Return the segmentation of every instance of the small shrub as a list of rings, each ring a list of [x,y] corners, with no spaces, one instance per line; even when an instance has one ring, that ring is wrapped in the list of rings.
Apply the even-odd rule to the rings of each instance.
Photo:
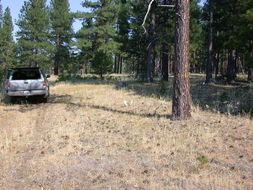
[[[236,89],[234,94],[236,98],[240,98],[243,94],[243,93],[240,89]]]
[[[197,159],[200,163],[202,165],[206,165],[208,162],[208,160],[206,156],[202,155],[198,157],[197,158]]]
[[[229,100],[229,96],[227,92],[223,92],[220,96],[220,101],[223,102],[228,101]]]
[[[135,79],[138,81],[145,81],[146,77],[146,74],[144,73],[138,73],[137,75],[136,73]]]
[[[160,94],[164,95],[166,92],[166,86],[164,80],[161,79],[159,83],[159,89],[158,90]]]
[[[99,50],[95,53],[95,54],[94,58],[93,58],[91,66],[93,70],[95,73],[100,75],[100,79],[101,78],[105,77],[103,75],[107,73],[112,71],[112,64],[113,66],[112,55],[110,53]]]

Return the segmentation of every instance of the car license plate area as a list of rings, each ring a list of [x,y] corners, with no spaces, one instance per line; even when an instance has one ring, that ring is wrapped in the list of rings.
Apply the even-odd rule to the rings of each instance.
[[[24,95],[30,95],[30,91],[24,91]]]

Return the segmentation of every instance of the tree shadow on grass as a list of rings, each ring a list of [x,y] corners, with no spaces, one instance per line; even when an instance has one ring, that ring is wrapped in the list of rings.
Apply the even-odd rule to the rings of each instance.
[[[67,94],[63,95],[52,94],[49,98],[47,103],[43,104],[38,101],[34,100],[35,101],[27,101],[29,100],[24,101],[20,101],[14,104],[19,105],[21,105],[20,106],[16,108],[10,107],[5,107],[7,108],[3,111],[18,111],[23,113],[47,107],[48,108],[50,108],[50,105],[59,104],[66,105],[65,110],[68,111],[75,111],[76,109],[83,108],[89,108],[109,112],[121,114],[124,114],[132,116],[137,116],[147,118],[166,118],[170,120],[171,116],[166,114],[150,113],[137,113],[139,112],[120,110],[104,106],[91,104],[87,104],[75,103],[70,100],[72,100],[72,96]]]
[[[59,96],[55,95],[51,97],[48,103],[49,104],[62,104],[66,105],[65,110],[68,111],[75,111],[76,109],[83,108],[88,108],[105,111],[108,112],[116,113],[120,114],[124,114],[132,116],[137,116],[147,118],[165,118],[170,119],[171,117],[172,116],[167,114],[149,113],[139,113],[134,111],[130,111],[120,110],[104,106],[92,104],[84,103],[75,103],[71,101],[71,98],[73,98],[69,95],[63,95]]]
[[[48,106],[52,103],[67,103],[70,101],[71,97],[70,95],[58,95],[52,94],[49,98],[47,103],[43,102],[42,101],[40,97],[31,97],[27,98],[23,97],[17,97],[14,102],[10,102],[10,101],[8,98],[4,99],[4,103],[6,106],[4,110],[5,111],[18,111],[24,113],[30,111],[36,110],[43,107]],[[15,105],[20,105],[17,107],[12,107]]]
[[[115,84],[119,81],[126,79],[128,78],[126,77],[115,77],[109,76],[105,77],[102,79],[96,76],[86,76],[82,77],[79,76],[75,77],[60,77],[56,82],[55,80],[54,85],[58,83],[65,82],[65,83],[74,84],[80,84],[97,85],[108,85]]]
[[[190,78],[192,101],[193,105],[198,107],[203,110],[207,110],[220,113],[235,115],[239,115],[244,114],[249,115],[253,115],[253,88],[250,84],[246,83],[236,83],[231,85],[221,84],[216,84],[204,85],[204,78],[200,76],[194,76]],[[130,82],[126,90],[132,91],[138,95],[151,97],[158,98],[162,98],[169,101],[172,101],[172,95],[173,91],[172,86],[173,80],[171,77],[168,82],[163,82],[146,83]]]
[[[193,105],[198,107],[203,110],[208,110],[213,112],[220,113],[235,115],[239,115],[244,114],[249,115],[253,115],[253,86],[248,83],[238,81],[231,85],[224,84],[220,83],[205,85],[203,83],[205,80],[204,75],[192,74],[190,79],[192,100]],[[170,77],[168,82],[162,82],[158,80],[152,83],[147,83],[140,81],[138,81],[132,77],[125,77],[121,78],[119,77],[108,77],[103,80],[96,78],[91,77],[85,78],[69,79],[65,81],[72,84],[106,85],[114,85],[115,89],[131,91],[138,95],[155,98],[164,99],[170,101],[172,100],[172,90],[173,77]],[[117,88],[117,86],[120,81],[127,81],[127,85],[122,88]]]
[[[171,119],[171,115],[166,114],[148,113],[138,113],[133,111],[129,111],[119,110],[104,106],[89,104],[81,104],[69,102],[67,105],[66,110],[72,110],[72,111],[76,108],[82,108],[84,107],[94,109],[100,110],[108,112],[123,114],[129,115],[132,116],[137,116],[147,118],[162,118]]]
[[[191,79],[191,92],[193,105],[198,107],[203,110],[208,110],[216,113],[220,113],[236,115],[246,114],[249,115],[253,115],[253,90],[252,85],[246,83],[242,83],[234,85],[217,84],[203,85],[204,77],[199,75],[192,75],[190,81]],[[137,95],[162,99],[169,101],[173,100],[172,99],[172,84],[173,78],[170,78],[168,82],[160,83],[162,82],[156,81],[153,83],[148,83],[137,81],[132,78],[123,79],[127,81],[127,85],[123,88],[118,89],[130,91]],[[55,103],[64,104],[74,107],[89,107],[94,109],[98,109],[117,113],[133,115],[137,115],[143,117],[162,117],[171,118],[167,115],[149,114],[135,113],[136,112],[118,110],[98,105],[94,105],[76,104],[71,102],[71,96],[67,95],[51,95],[48,104],[57,104]],[[101,85],[112,85],[116,88],[119,81],[121,81],[119,78],[115,79],[110,78],[105,80],[93,79],[89,78],[87,79],[78,79],[66,80],[65,82],[73,84]],[[35,101],[35,105],[37,104]]]

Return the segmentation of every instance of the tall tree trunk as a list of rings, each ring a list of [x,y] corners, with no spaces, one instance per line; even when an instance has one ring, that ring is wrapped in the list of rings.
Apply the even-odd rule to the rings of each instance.
[[[54,64],[54,75],[59,75],[59,55],[57,55],[58,53],[57,51],[57,53],[54,60],[55,61]]]
[[[236,75],[236,60],[237,62],[236,50],[231,50],[233,51],[229,52],[228,62],[227,71],[227,82],[229,83],[233,81],[234,79],[235,81]]]
[[[168,60],[169,62],[168,57],[169,46],[166,36],[164,40],[163,38],[162,47],[162,77],[164,81],[168,81]],[[165,8],[163,14],[163,23],[166,27],[166,23],[168,22],[168,10],[169,9]],[[167,0],[164,0],[164,4],[168,3],[167,2]],[[164,31],[166,31],[165,29]]]
[[[135,64],[136,60],[134,59],[132,63],[132,72],[134,75],[135,71]]]
[[[120,74],[122,74],[123,61],[123,57],[121,55],[120,64]]]
[[[115,74],[117,71],[117,54],[115,54],[114,63],[114,70],[113,68]]]
[[[140,69],[141,61],[140,62],[141,58],[140,55],[138,55],[137,60],[136,73],[137,77],[140,73]]]
[[[152,73],[153,69],[153,62],[152,64],[153,60],[154,52],[152,47],[149,47],[148,49],[147,64],[147,82],[153,82],[153,71]]]
[[[252,77],[253,73],[253,66],[251,65],[249,65],[248,68],[248,79],[246,79],[250,82],[252,82],[253,80],[253,75]],[[251,50],[250,56],[250,60],[252,60],[252,59],[253,54]]]
[[[227,82],[229,83],[235,80],[236,76],[237,64],[237,53],[235,49],[232,49],[235,47],[231,47],[232,51],[229,52],[228,64],[227,69]],[[231,9],[232,8],[230,13],[231,19],[236,18],[238,15],[237,8],[236,8],[238,5],[238,1],[233,1],[235,2],[230,5],[232,5]],[[236,24],[235,22],[231,22],[230,25],[230,30],[233,31],[235,30],[235,26]]]
[[[168,60],[169,62],[168,57],[168,45],[166,41],[165,40],[162,44],[162,76],[164,81],[168,81],[168,74],[169,76],[168,71]]]
[[[85,63],[85,73],[87,76],[88,72],[88,63]]]
[[[175,62],[174,56],[175,55],[171,54],[169,56],[169,64],[168,62],[169,66],[169,72],[168,70],[169,74],[172,73],[170,74],[174,73],[173,69],[174,65],[174,60]],[[170,48],[169,47],[169,52],[172,48],[174,47]]]
[[[153,64],[152,67],[152,75],[153,77],[156,76],[157,72],[157,67],[156,69],[157,65],[157,63],[156,54],[154,50],[154,54],[152,64]]]
[[[54,59],[54,75],[59,75],[60,59],[61,44],[60,43],[60,36],[58,35],[55,37],[57,38],[56,43],[56,53]]]
[[[236,73],[242,73],[244,75],[245,74],[244,71],[243,63],[243,59],[240,59],[242,58],[237,56],[237,68]]]
[[[247,80],[250,82],[252,82],[253,80],[253,75],[252,77],[253,73],[253,68],[248,68],[248,76]]]
[[[211,82],[210,81],[212,77],[212,70],[213,54],[213,12],[212,7],[213,9],[212,2],[214,0],[210,0],[208,1],[209,7],[209,24],[208,31],[209,29],[208,42],[208,56],[206,68],[206,81],[205,81],[207,84]]]
[[[60,55],[60,39],[59,35],[57,35],[56,39],[57,37],[56,44],[56,53],[54,59],[54,75],[59,75],[59,69]]]
[[[149,34],[148,54],[147,57],[147,82],[153,82],[154,75],[153,77],[154,62],[153,64],[155,53],[155,26],[156,22],[155,17],[156,17],[155,12],[154,10],[156,5],[154,5],[151,14],[151,24]]]
[[[100,75],[100,79],[103,79],[103,70],[100,70],[100,74],[98,75]]]
[[[120,73],[120,63],[121,57],[119,53],[118,55],[117,58],[118,56],[117,61],[117,70],[116,68],[117,73],[116,71],[117,74]]]
[[[2,64],[1,62],[2,66],[2,70],[5,71],[7,70],[7,64],[8,66],[7,59],[6,61],[5,54],[2,59]],[[1,4],[1,0],[0,2]]]
[[[222,58],[220,68],[220,73],[222,77],[223,79],[226,74],[225,73],[226,66],[226,62],[225,57],[227,57],[227,50],[223,50],[222,52],[222,56],[221,54]]]
[[[191,110],[190,104],[191,98],[190,94],[189,73],[189,24],[190,16],[189,12],[190,8],[190,0],[177,0],[176,5],[176,36],[175,53],[176,53],[174,69],[173,94],[172,115],[172,120],[183,120],[187,119],[191,117],[190,108]]]
[[[216,55],[215,64],[215,79],[217,79],[219,72],[219,68],[220,58],[220,54],[219,51]]]

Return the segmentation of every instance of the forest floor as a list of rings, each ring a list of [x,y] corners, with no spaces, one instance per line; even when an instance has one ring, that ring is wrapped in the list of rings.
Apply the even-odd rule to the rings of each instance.
[[[48,103],[28,102],[22,100],[14,105],[3,102],[0,105],[0,190],[119,190],[197,190],[253,190],[253,122],[248,114],[241,115],[237,114],[241,104],[237,107],[223,106],[228,105],[237,106],[237,102],[229,98],[233,96],[246,98],[252,96],[252,86],[243,87],[219,85],[204,86],[201,84],[202,78],[196,76],[192,83],[193,104],[192,113],[192,118],[186,121],[171,121],[171,101],[168,95],[172,89],[166,84],[148,84],[129,81],[127,88],[115,89],[116,82],[92,80],[88,80],[52,83],[51,90],[51,96]]]

